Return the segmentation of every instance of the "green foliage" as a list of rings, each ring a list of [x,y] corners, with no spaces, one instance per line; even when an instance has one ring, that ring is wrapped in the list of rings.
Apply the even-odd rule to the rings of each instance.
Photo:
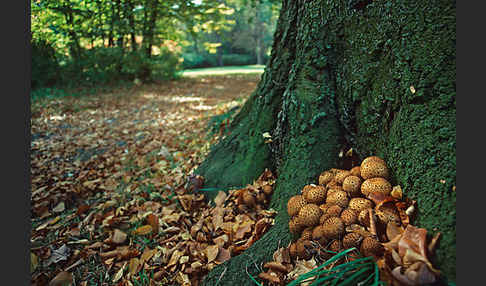
[[[229,66],[250,65],[256,62],[255,58],[253,55],[243,54],[223,54],[222,57],[223,65],[228,66]]]
[[[217,66],[217,57],[216,55],[208,54],[197,53],[189,52],[191,53],[187,53],[183,54],[183,62],[182,64],[184,69],[200,68],[207,67]]]
[[[31,75],[31,85],[33,88],[43,86],[50,86],[54,84],[58,75],[58,71],[59,67],[56,57],[56,53],[53,47],[49,45],[46,41],[41,40],[37,40],[32,43],[31,54],[32,54]]]

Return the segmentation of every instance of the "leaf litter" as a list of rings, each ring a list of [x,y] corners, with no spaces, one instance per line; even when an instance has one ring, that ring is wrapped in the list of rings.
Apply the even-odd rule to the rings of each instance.
[[[220,115],[242,104],[255,88],[259,80],[258,76],[220,76],[195,78],[115,90],[111,92],[80,97],[70,97],[32,101],[31,140],[31,285],[37,285],[73,283],[77,285],[162,285],[169,282],[181,285],[197,285],[211,269],[245,250],[263,235],[272,225],[275,211],[267,209],[275,178],[268,169],[253,184],[241,189],[219,192],[212,207],[199,191],[205,178],[191,174],[207,153],[210,145],[225,135],[226,122],[217,125],[218,132],[208,136],[208,124],[213,116]],[[224,89],[213,89],[214,84],[223,85]]]

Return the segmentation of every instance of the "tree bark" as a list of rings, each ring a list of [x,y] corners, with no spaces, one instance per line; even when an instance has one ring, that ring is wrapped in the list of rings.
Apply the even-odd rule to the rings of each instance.
[[[390,167],[392,185],[402,185],[404,195],[418,202],[418,214],[415,224],[434,233],[440,230],[442,237],[433,263],[439,267],[447,280],[455,281],[455,250],[456,194],[452,189],[456,181],[455,129],[455,1],[343,1],[284,0],[274,38],[271,58],[256,90],[247,101],[230,126],[231,133],[214,146],[205,160],[195,172],[205,177],[205,187],[223,188],[244,186],[258,177],[266,167],[277,173],[278,178],[270,206],[278,211],[275,224],[263,237],[242,254],[214,268],[204,280],[203,285],[254,285],[248,274],[255,277],[260,271],[254,266],[272,259],[272,255],[278,246],[286,246],[291,240],[288,230],[287,200],[299,192],[305,184],[316,183],[320,172],[336,166],[340,147],[344,144],[353,147],[361,159],[372,154],[384,158]],[[271,133],[273,142],[265,145],[262,135],[265,131]]]

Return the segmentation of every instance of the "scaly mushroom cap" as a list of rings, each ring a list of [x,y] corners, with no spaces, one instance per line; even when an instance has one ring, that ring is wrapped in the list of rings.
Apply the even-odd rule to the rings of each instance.
[[[365,209],[372,208],[373,208],[373,203],[371,200],[364,198],[352,198],[349,202],[349,208],[359,212]]]
[[[349,202],[349,200],[345,191],[335,191],[328,195],[326,199],[326,203],[338,205],[343,208],[346,208]]]
[[[382,244],[374,238],[372,236],[364,238],[361,244],[361,253],[365,256],[371,256],[378,257],[382,256],[384,252],[384,248]]]
[[[342,220],[338,217],[332,217],[328,219],[327,219],[322,226],[323,226],[324,233],[326,238],[331,239],[337,239],[344,234],[345,228],[345,226]]]
[[[329,171],[325,171],[321,173],[318,180],[319,185],[326,185],[334,178],[334,174]]]
[[[339,251],[343,250],[343,244],[341,240],[337,240],[338,239],[334,240],[331,244],[330,243],[329,250],[335,252],[341,252]]]
[[[361,185],[361,193],[366,196],[367,196],[371,193],[375,192],[379,192],[382,193],[387,196],[391,193],[392,187],[390,183],[385,179],[380,177],[375,177],[377,178],[373,178],[365,180]]]
[[[303,240],[310,240],[312,239],[312,235],[313,227],[308,227],[303,230],[300,238]]]
[[[348,177],[350,175],[350,171],[346,170],[340,170],[335,176],[334,178],[338,184],[343,184],[343,182],[347,176]]]
[[[339,217],[343,209],[338,205],[333,205],[328,208],[327,207],[326,214],[330,217]]]
[[[322,225],[319,225],[315,227],[312,232],[312,240],[319,242],[320,245],[323,246],[327,245],[328,241],[326,237],[324,229]]]
[[[382,164],[386,164],[386,162],[381,158],[377,156],[370,156],[366,158],[362,161],[362,165],[363,163],[365,164],[371,161],[375,161],[380,163]]]
[[[350,196],[355,197],[360,195],[360,192],[361,180],[358,176],[350,175],[344,179],[342,187],[344,191],[346,191]]]
[[[318,224],[319,224],[319,220],[321,215],[322,215],[322,211],[317,204],[307,204],[301,208],[298,214],[302,222],[305,226],[314,226]]]
[[[308,203],[319,204],[324,203],[326,198],[327,190],[324,186],[310,185],[308,186],[311,186],[308,191],[307,190],[305,194],[303,193],[305,201]]]
[[[343,210],[340,216],[346,226],[348,226],[350,225],[358,222],[358,216],[355,210],[349,209],[350,208]]]
[[[361,242],[363,239],[363,238],[360,234],[356,233],[347,233],[343,238],[342,242],[345,249],[348,249],[352,247],[357,247],[355,248],[359,249]]]
[[[334,186],[332,186],[328,187],[327,193],[327,197],[328,196],[333,193],[337,191],[344,191],[342,187],[343,186],[336,185]]]
[[[287,209],[289,216],[295,216],[300,210],[303,206],[307,204],[304,198],[300,195],[296,195],[296,196],[291,197],[287,203]]]
[[[350,171],[350,175],[351,175],[359,177],[361,176],[360,166],[357,166],[353,167]]]
[[[327,209],[331,206],[332,206],[332,205],[324,203],[324,204],[319,205],[320,209],[324,212],[322,213],[326,213]]]
[[[300,218],[297,216],[293,216],[289,221],[289,231],[293,234],[299,234],[305,227],[302,223]]]
[[[360,167],[361,176],[364,180],[376,177],[388,178],[389,174],[389,171],[387,166],[385,162],[382,160],[381,161],[377,159],[376,160],[377,156],[375,159],[370,159],[368,158],[364,160],[363,161]]]

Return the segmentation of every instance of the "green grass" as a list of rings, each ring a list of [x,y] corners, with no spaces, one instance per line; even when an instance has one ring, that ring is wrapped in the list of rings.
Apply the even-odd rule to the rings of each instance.
[[[216,67],[204,68],[190,69],[182,71],[181,75],[185,77],[203,76],[214,75],[242,74],[259,74],[263,73],[265,66],[263,65],[248,65],[246,66],[234,66]]]

